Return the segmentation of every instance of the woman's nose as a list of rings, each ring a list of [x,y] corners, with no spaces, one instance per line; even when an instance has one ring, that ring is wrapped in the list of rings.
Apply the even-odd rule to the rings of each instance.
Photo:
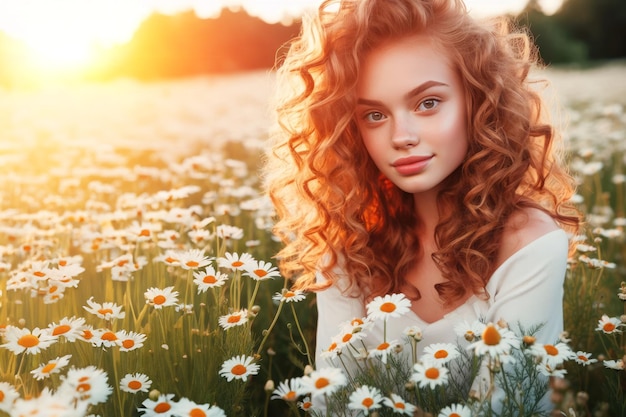
[[[399,149],[417,146],[419,142],[418,127],[416,122],[411,120],[410,117],[403,116],[405,117],[397,118],[394,122],[392,141],[393,146]]]

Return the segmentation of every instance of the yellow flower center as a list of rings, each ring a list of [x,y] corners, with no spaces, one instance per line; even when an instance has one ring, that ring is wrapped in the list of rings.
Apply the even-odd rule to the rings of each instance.
[[[185,264],[189,267],[192,268],[198,267],[199,265],[199,263],[195,261],[189,261]]]
[[[43,367],[41,372],[45,374],[47,374],[53,371],[56,367],[56,363],[50,363]]]
[[[122,346],[126,349],[130,349],[135,346],[135,343],[133,339],[127,339],[122,342]]]
[[[390,302],[385,302],[380,306],[380,310],[383,312],[387,313],[391,313],[396,310],[396,306],[394,303]]]
[[[149,237],[150,235],[150,230],[146,229],[142,229],[139,234],[139,236],[145,237]]]
[[[381,343],[377,348],[377,350],[383,350],[387,349],[390,345],[389,343],[385,342]]]
[[[317,389],[321,389],[329,385],[330,383],[330,382],[327,378],[321,377],[315,381],[315,386]]]
[[[442,349],[434,353],[434,357],[437,359],[443,359],[447,357],[448,357],[448,353],[446,350]]]
[[[206,417],[206,413],[202,410],[198,408],[193,408],[195,409],[190,410],[189,415],[191,417]]]
[[[102,308],[98,310],[97,310],[99,314],[104,315],[109,314],[113,314],[113,310],[109,308]]]
[[[493,325],[489,324],[485,329],[482,334],[482,338],[484,343],[489,346],[493,346],[498,345],[501,339],[501,336],[497,329]]]
[[[244,365],[240,364],[236,364],[231,370],[231,373],[238,376],[242,375],[246,373],[247,369]]]
[[[133,380],[128,383],[128,387],[133,390],[137,390],[141,389],[142,385],[143,384],[139,381],[137,380]]]
[[[342,339],[343,342],[346,343],[351,340],[352,336],[352,334],[350,333],[348,333],[344,335]]]
[[[290,391],[283,396],[284,400],[289,401],[294,401],[297,397],[296,393],[294,391]]]
[[[371,397],[367,397],[362,401],[362,405],[366,407],[366,408],[370,408],[374,403],[373,399]]]
[[[52,333],[53,336],[56,336],[64,334],[68,332],[71,328],[69,325],[60,325],[56,327],[55,327]]]
[[[554,356],[558,355],[559,351],[558,350],[555,346],[551,345],[544,345],[544,348],[547,354],[553,356]]]
[[[404,410],[405,408],[405,404],[401,402],[396,402],[394,405],[394,406],[396,409],[400,409]]]
[[[261,278],[265,277],[268,274],[267,271],[266,271],[262,269],[256,269],[252,272],[256,275]]]
[[[240,321],[241,317],[237,315],[231,315],[230,317],[229,315],[227,322],[230,323],[236,323]]]
[[[284,297],[287,298],[291,298],[295,296],[296,295],[295,292],[291,291],[287,291],[286,293],[285,291]]]
[[[155,406],[154,411],[158,413],[164,413],[170,410],[171,409],[171,405],[169,403],[165,402],[160,402],[162,403],[159,403]]]
[[[448,416],[451,417],[462,417],[457,413],[452,413]]]
[[[204,277],[203,282],[207,284],[214,284],[218,281],[217,280],[215,276],[208,275]]]
[[[232,261],[232,266],[236,268],[239,267],[243,266],[243,262],[239,261],[234,261],[233,263]]]
[[[36,346],[40,343],[39,338],[31,334],[28,334],[21,337],[20,338],[17,342],[19,345],[25,348],[31,348]]]
[[[156,295],[153,300],[154,304],[160,305],[165,303],[166,301],[166,297],[162,295]]]
[[[603,329],[605,332],[609,333],[614,331],[616,327],[613,323],[609,322],[604,324]]]
[[[429,379],[436,379],[438,378],[440,373],[438,369],[433,367],[432,368],[428,368],[425,372],[425,376]]]
[[[114,341],[117,340],[117,337],[114,332],[108,331],[104,333],[103,333],[101,337],[102,340],[110,341]]]
[[[578,355],[578,357],[577,357],[580,361],[587,362],[588,360],[588,358],[586,356],[582,355]]]

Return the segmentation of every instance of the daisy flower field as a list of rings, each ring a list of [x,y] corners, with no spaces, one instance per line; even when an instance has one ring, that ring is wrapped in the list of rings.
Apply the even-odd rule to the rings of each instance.
[[[563,130],[570,170],[579,184],[575,202],[585,215],[585,228],[571,238],[576,247],[569,260],[564,295],[565,333],[551,344],[537,344],[532,335],[505,323],[459,322],[453,330],[460,344],[421,345],[422,328],[406,328],[403,340],[382,339],[367,349],[363,343],[374,322],[388,323],[409,311],[410,303],[403,294],[388,294],[367,305],[368,316],[337,324],[337,337],[323,349],[323,364],[312,360],[316,321],[314,295],[295,290],[280,274],[275,256],[281,246],[272,233],[274,210],[264,193],[259,174],[269,123],[266,110],[272,80],[266,72],[146,83],[120,79],[100,85],[60,85],[25,91],[0,89],[0,165],[0,417],[25,415],[118,416],[395,416],[399,415],[468,416],[491,415],[491,393],[503,391],[508,402],[500,416],[529,415],[536,409],[527,397],[545,395],[543,381],[550,381],[549,405],[554,411],[571,417],[626,415],[626,236],[626,94],[613,79],[624,76],[624,66],[581,71],[555,70],[546,72],[562,99]],[[484,369],[488,389],[476,395],[470,382]],[[613,88],[581,88],[586,84]]]

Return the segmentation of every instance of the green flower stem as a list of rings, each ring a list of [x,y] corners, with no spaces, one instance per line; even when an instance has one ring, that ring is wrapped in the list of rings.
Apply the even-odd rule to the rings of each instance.
[[[268,329],[265,329],[263,333],[263,338],[257,350],[256,355],[259,356],[271,332],[275,326],[277,322],[281,312],[284,302],[285,301],[280,301],[279,305],[272,321]]]
[[[291,307],[296,327],[301,338],[304,344],[306,355],[308,362],[309,365],[313,366],[313,362],[308,344],[303,332],[299,321],[296,312],[295,307],[293,303],[291,303]]]

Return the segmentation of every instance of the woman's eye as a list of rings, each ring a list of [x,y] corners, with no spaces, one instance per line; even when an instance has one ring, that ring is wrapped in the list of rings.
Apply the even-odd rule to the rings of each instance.
[[[370,112],[365,115],[365,119],[369,122],[378,122],[384,119],[384,114],[380,112]]]
[[[427,99],[423,101],[418,105],[418,110],[423,111],[431,110],[438,106],[440,100],[436,99]]]

